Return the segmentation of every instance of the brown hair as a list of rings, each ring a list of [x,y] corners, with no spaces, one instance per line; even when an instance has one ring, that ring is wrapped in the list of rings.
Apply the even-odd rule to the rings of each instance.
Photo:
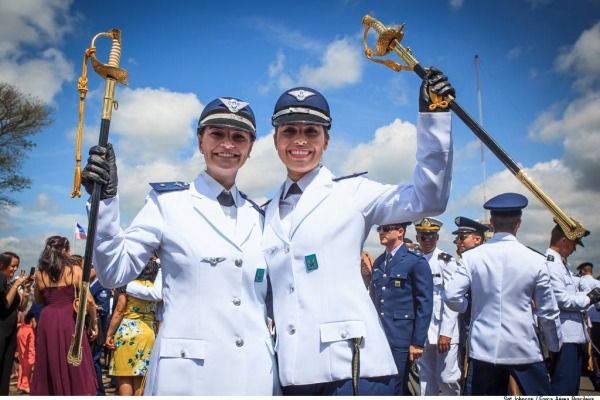
[[[41,272],[45,272],[53,283],[58,283],[61,277],[65,266],[69,267],[72,271],[72,261],[68,255],[70,247],[68,239],[66,237],[58,236],[52,236],[47,239],[45,247],[40,256],[38,263],[38,268]]]

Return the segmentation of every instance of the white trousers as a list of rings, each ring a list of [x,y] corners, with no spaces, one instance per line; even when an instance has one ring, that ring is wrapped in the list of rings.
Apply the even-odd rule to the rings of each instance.
[[[427,344],[424,349],[423,356],[417,360],[417,364],[419,371],[419,375],[421,395],[430,396],[438,396],[440,391],[443,396],[460,396],[460,382],[461,373],[458,363],[458,344],[451,344],[449,352],[443,353],[439,353],[437,344]]]

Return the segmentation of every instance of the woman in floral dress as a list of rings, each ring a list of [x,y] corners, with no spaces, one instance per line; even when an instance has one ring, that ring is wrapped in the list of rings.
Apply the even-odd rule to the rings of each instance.
[[[157,302],[144,300],[126,294],[125,287],[117,289],[118,296],[117,302],[107,333],[106,346],[114,351],[109,367],[109,374],[117,377],[118,395],[123,396],[140,395],[142,382],[147,370],[156,334],[156,328],[155,315]],[[152,258],[142,272],[134,281],[148,287],[153,286],[158,270],[158,263]]]

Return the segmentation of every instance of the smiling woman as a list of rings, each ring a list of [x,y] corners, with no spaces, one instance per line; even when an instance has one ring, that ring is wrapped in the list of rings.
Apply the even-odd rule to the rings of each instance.
[[[280,393],[273,341],[268,325],[266,301],[267,293],[267,271],[261,251],[262,223],[258,207],[239,191],[235,183],[237,174],[248,158],[256,137],[255,116],[248,103],[228,96],[210,101],[201,114],[197,129],[198,147],[206,162],[206,169],[192,183],[172,182],[154,183],[144,206],[129,228],[123,230],[120,225],[119,200],[117,193],[109,193],[100,206],[94,264],[101,284],[106,287],[123,286],[138,275],[154,251],[160,259],[165,284],[162,291],[163,306],[160,329],[152,351],[143,393],[151,395],[275,395]],[[84,180],[103,183],[116,189],[116,167],[114,154],[106,160],[96,156],[111,149],[94,149],[82,176]]]
[[[397,367],[385,334],[360,274],[360,258],[365,235],[374,224],[384,225],[412,220],[431,212],[440,214],[445,208],[450,188],[452,156],[450,115],[446,112],[429,112],[430,99],[426,87],[441,95],[455,92],[444,75],[434,69],[424,82],[420,98],[424,108],[419,114],[418,133],[418,154],[414,185],[384,185],[356,175],[336,179],[327,168],[319,165],[328,145],[332,120],[328,101],[317,90],[306,87],[297,87],[284,92],[275,103],[272,122],[275,127],[274,143],[280,158],[287,170],[287,178],[266,209],[262,246],[272,281],[275,320],[280,329],[277,349],[283,393],[289,395],[335,394],[340,395],[384,395],[401,394],[402,382],[396,383]]]

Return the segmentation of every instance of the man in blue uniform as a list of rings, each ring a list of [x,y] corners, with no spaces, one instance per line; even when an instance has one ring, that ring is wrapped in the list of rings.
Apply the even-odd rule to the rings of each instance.
[[[538,317],[549,350],[557,353],[562,343],[558,307],[552,291],[549,275],[542,255],[526,247],[517,240],[516,235],[521,223],[521,215],[528,202],[524,196],[516,193],[505,193],[492,198],[483,207],[491,211],[491,224],[496,232],[489,241],[462,254],[460,266],[447,286],[443,296],[445,302],[452,310],[465,313],[468,304],[465,294],[471,289],[471,325],[469,341],[469,355],[472,365],[471,392],[466,395],[490,395],[501,396],[506,394],[510,375],[514,376],[523,394],[528,396],[537,395],[550,395],[550,385],[532,314]]]
[[[422,356],[432,311],[433,292],[432,279],[427,262],[424,257],[420,254],[408,249],[403,243],[406,228],[411,222],[399,223],[401,224],[383,225],[377,228],[381,243],[387,250],[374,261],[370,294],[382,322],[398,371],[395,384],[395,395],[410,395],[407,389],[408,376],[411,364]]]
[[[581,239],[568,239],[560,226],[556,224],[551,233],[550,246],[546,252],[546,264],[550,274],[552,287],[560,312],[560,325],[563,341],[563,345],[559,354],[554,357],[556,361],[550,370],[551,378],[552,394],[576,396],[579,392],[581,369],[583,357],[587,354],[587,343],[590,339],[588,334],[583,312],[587,310],[590,306],[600,300],[600,289],[594,289],[588,292],[580,291],[579,279],[574,278],[568,267],[567,259],[575,250],[577,244],[583,246]]]
[[[461,373],[458,363],[458,353],[459,333],[457,321],[458,313],[445,306],[442,300],[442,292],[457,268],[456,262],[452,256],[438,248],[439,231],[443,224],[439,219],[428,217],[414,222],[416,231],[416,237],[425,258],[428,262],[433,281],[433,310],[428,330],[426,343],[422,357],[418,362],[421,394],[427,396],[437,396],[440,392],[446,396],[460,396],[460,383]]]

